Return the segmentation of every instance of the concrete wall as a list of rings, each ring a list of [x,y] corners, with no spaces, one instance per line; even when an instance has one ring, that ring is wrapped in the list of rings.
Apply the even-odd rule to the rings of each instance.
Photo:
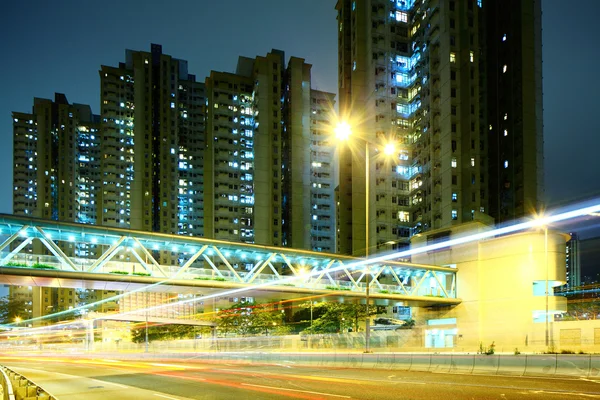
[[[552,287],[565,283],[565,251],[566,235],[549,230],[547,238],[543,229],[470,243],[431,253],[414,256],[412,261],[416,263],[445,265],[454,263],[457,268],[457,292],[463,303],[455,307],[437,307],[419,310],[419,315],[425,322],[432,319],[456,318],[456,332],[455,346],[471,352],[481,344],[488,346],[492,344],[505,349],[516,348],[527,351],[541,351],[546,349],[546,326],[550,327],[555,312],[566,311],[566,298],[552,296]],[[452,231],[451,240],[466,234],[492,229],[479,223],[473,223]],[[417,246],[426,243],[422,235],[414,241]],[[551,295],[546,298],[544,288],[547,280]],[[546,307],[549,311],[548,324],[546,324]]]

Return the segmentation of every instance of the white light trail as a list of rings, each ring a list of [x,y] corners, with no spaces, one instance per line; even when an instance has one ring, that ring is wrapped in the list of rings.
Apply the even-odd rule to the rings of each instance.
[[[437,250],[448,247],[455,246],[517,232],[537,227],[541,227],[579,217],[600,213],[600,203],[573,210],[545,216],[508,226],[441,242],[361,260],[329,269],[326,272],[335,272],[345,269],[355,269],[365,265],[387,261]],[[157,305],[118,314],[122,315],[137,314],[185,304],[208,300],[216,297],[227,296],[252,290],[258,290],[269,287],[289,283],[322,273],[320,270],[304,274],[300,276],[293,276],[246,287],[228,290],[203,296],[171,303]],[[125,293],[104,300],[54,314],[22,321],[17,325],[22,325],[29,322],[37,320],[51,318],[55,316],[89,308],[99,304],[121,298],[132,293],[145,291],[149,288],[168,282],[169,279]],[[15,326],[16,324],[8,324]]]

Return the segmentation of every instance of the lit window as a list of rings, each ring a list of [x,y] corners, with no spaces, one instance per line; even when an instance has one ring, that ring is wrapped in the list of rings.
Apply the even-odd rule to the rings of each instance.
[[[480,8],[482,8],[482,0],[477,0],[477,6]]]
[[[454,158],[452,158],[451,163],[452,168],[456,168],[457,166],[457,160],[454,156]]]
[[[456,54],[453,52],[451,52],[450,55],[450,61],[451,63],[455,63],[456,61]]]
[[[472,51],[470,51],[470,62],[474,62],[474,52]]]
[[[457,220],[458,218],[458,214],[457,210],[452,210],[451,212],[452,220]]]
[[[507,33],[503,34],[502,40],[504,43],[507,39],[507,34],[505,34]]]
[[[475,165],[475,159],[473,156],[471,159],[471,166],[474,167]]]
[[[506,73],[507,69],[507,65],[504,65],[503,68],[503,73]]]
[[[356,69],[356,64],[357,66],[356,61],[354,61],[353,64],[353,71],[357,70]]]
[[[398,213],[398,220],[401,222],[410,222],[410,212],[400,211]]]
[[[508,116],[506,112],[504,115],[504,120],[507,120]]]
[[[505,128],[504,133],[505,138],[507,135],[508,137],[508,132]]]
[[[396,11],[396,21],[401,22],[407,22],[407,13],[399,11]]]
[[[452,193],[452,202],[457,202],[457,193]]]
[[[504,168],[508,168],[509,164],[508,160],[505,160],[504,163]]]
[[[144,60],[145,64],[148,64],[149,63],[148,59],[146,59]]]

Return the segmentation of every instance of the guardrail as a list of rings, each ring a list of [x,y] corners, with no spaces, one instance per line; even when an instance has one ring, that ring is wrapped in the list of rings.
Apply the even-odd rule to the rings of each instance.
[[[13,390],[12,384],[10,380],[3,367],[0,367],[0,383],[2,387],[2,399],[5,400],[15,400],[15,396]]]
[[[46,392],[43,388],[24,376],[5,366],[0,366],[0,370],[2,371],[3,400],[39,399],[58,400],[54,396]]]

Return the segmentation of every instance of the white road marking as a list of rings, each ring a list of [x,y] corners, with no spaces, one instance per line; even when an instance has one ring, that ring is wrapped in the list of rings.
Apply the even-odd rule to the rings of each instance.
[[[305,393],[322,395],[334,397],[347,398],[351,398],[350,396],[340,395],[331,394],[327,393],[311,391],[299,390],[291,389],[276,387],[259,385],[242,383],[243,386],[247,386],[263,388],[278,390],[286,391],[299,392]]]
[[[160,397],[172,400],[181,400],[178,398],[172,397],[160,394],[154,393],[154,395]]]

